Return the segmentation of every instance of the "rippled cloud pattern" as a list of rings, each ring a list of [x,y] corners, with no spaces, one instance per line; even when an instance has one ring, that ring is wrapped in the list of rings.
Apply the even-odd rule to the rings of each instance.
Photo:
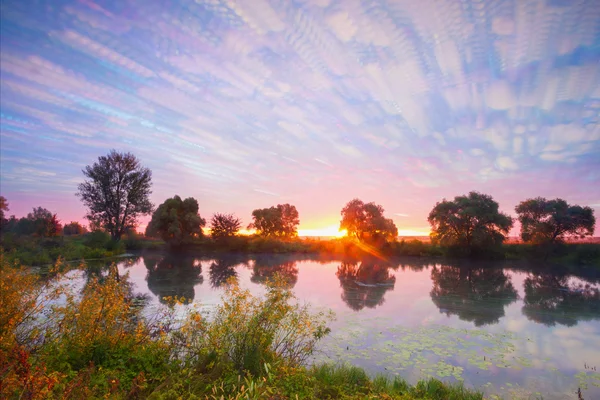
[[[335,220],[343,204],[355,196],[381,203],[400,226],[426,229],[426,214],[437,200],[473,190],[490,192],[507,212],[527,196],[561,197],[600,209],[600,4],[596,1],[343,0],[285,1],[281,0],[115,1],[68,0],[6,1],[1,3],[1,189],[17,214],[39,204],[65,214],[64,219],[80,219],[84,211],[73,194],[81,178],[81,168],[112,148],[135,152],[154,172],[154,202],[160,202],[176,193],[197,197],[204,212],[225,211],[247,216],[252,209],[286,201],[296,204],[304,221]]]

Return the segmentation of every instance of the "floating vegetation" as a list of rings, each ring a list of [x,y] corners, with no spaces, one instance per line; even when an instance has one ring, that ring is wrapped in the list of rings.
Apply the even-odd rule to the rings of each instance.
[[[342,325],[334,328],[330,337],[325,340],[320,354],[315,361],[351,362],[364,368],[375,374],[401,375],[410,380],[432,377],[447,381],[459,381],[483,391],[491,398],[533,398],[559,396],[575,393],[578,386],[585,390],[590,386],[600,387],[600,373],[592,371],[574,372],[571,376],[563,374],[548,358],[542,359],[527,351],[533,340],[507,331],[494,333],[481,329],[463,329],[438,325],[426,325],[418,327],[390,326],[389,319],[360,319],[350,314],[338,319]],[[560,388],[560,392],[548,393],[558,377],[567,384]],[[527,373],[519,372],[529,368]]]

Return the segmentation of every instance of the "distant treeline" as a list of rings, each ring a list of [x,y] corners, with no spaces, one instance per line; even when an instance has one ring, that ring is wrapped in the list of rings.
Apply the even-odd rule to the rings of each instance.
[[[241,239],[239,233],[242,226],[240,218],[232,214],[215,213],[209,220],[210,238],[204,238],[203,230],[208,221],[200,215],[197,199],[192,198],[182,199],[176,195],[166,200],[156,208],[150,201],[152,174],[132,153],[120,153],[113,150],[108,155],[99,157],[97,162],[83,170],[85,179],[78,187],[77,195],[87,208],[91,231],[105,231],[116,248],[123,237],[139,237],[135,231],[140,215],[152,215],[145,233],[145,237],[162,239],[170,248],[179,249],[212,243],[215,247],[249,251],[255,251],[270,240],[291,243],[298,235],[299,213],[294,205],[284,204],[253,210],[248,228],[256,230],[255,238]],[[445,254],[468,256],[482,256],[499,253],[515,221],[512,217],[499,211],[499,205],[491,196],[476,192],[435,203],[428,217],[431,228],[431,245],[423,248],[442,249]],[[524,243],[544,249],[545,254],[571,237],[583,238],[594,234],[595,218],[593,208],[569,204],[563,199],[550,200],[540,197],[521,201],[515,208],[521,227],[520,236]],[[366,203],[354,198],[342,208],[340,228],[355,245],[367,252],[378,251],[389,251],[402,245],[397,242],[398,229],[392,219],[385,217],[383,207],[373,202]],[[9,209],[7,200],[0,196],[0,226],[4,246],[7,235],[33,236],[42,238],[85,234],[87,229],[75,221],[62,226],[56,215],[41,207],[36,208],[25,217],[18,219],[14,216],[5,219],[5,214]],[[272,246],[279,249],[286,246],[278,244]]]

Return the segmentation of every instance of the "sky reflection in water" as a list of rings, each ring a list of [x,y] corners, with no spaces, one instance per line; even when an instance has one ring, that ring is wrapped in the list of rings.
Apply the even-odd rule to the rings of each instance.
[[[121,272],[127,271],[139,292],[150,294],[153,304],[162,296],[185,296],[209,309],[219,302],[223,284],[234,275],[242,286],[257,294],[264,293],[264,281],[277,272],[284,275],[298,297],[318,308],[328,308],[336,311],[337,319],[332,325],[332,335],[323,342],[323,353],[317,356],[317,360],[348,361],[366,368],[373,373],[400,374],[411,381],[429,375],[452,381],[460,379],[491,394],[501,394],[508,398],[540,393],[547,399],[575,398],[579,386],[588,399],[600,396],[600,373],[586,369],[583,364],[600,367],[600,276],[579,277],[555,275],[509,268],[512,264],[483,265],[475,263],[432,263],[419,259],[389,263],[373,260],[357,262],[302,260],[287,256],[262,255],[252,259],[228,256],[212,259],[151,255],[135,259],[129,266],[121,265]]]

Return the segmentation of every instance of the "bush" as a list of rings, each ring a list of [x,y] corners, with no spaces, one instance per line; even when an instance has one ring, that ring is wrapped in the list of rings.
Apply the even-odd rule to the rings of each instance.
[[[97,249],[101,248],[105,248],[111,240],[110,235],[106,232],[99,230],[95,230],[85,236],[84,243],[86,246]]]
[[[332,316],[324,313],[312,314],[307,306],[300,306],[282,278],[275,277],[274,281],[267,283],[267,292],[264,298],[253,297],[248,290],[242,290],[234,280],[229,281],[223,296],[223,303],[214,310],[214,319],[208,323],[204,322],[198,313],[192,314],[187,321],[187,325],[176,337],[179,347],[188,357],[192,354],[192,359],[203,359],[207,351],[212,352],[221,360],[232,365],[234,369],[241,373],[245,370],[256,376],[262,375],[264,364],[277,362],[291,366],[301,365],[313,352],[317,342],[329,332],[326,323]]]

